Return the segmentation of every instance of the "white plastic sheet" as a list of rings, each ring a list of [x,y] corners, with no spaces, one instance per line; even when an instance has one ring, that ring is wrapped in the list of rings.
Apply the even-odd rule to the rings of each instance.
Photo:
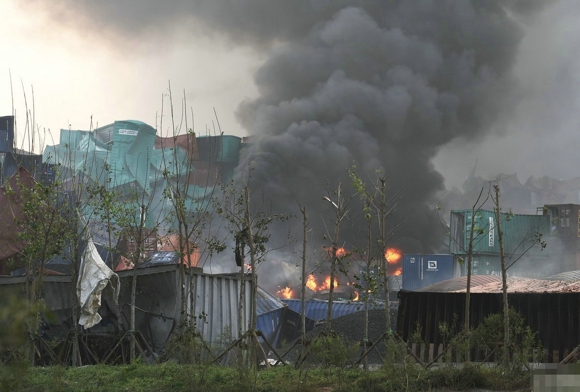
[[[120,282],[117,274],[115,273],[104,263],[97,250],[92,239],[89,239],[84,253],[82,257],[77,286],[77,294],[81,308],[81,314],[78,322],[86,329],[90,328],[101,321],[101,317],[98,313],[101,303],[101,294],[105,287],[110,283],[114,291],[114,295],[115,301],[117,301],[120,288]]]

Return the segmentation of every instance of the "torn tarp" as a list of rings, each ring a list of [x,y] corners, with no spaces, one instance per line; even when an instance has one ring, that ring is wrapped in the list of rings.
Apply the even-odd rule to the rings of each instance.
[[[120,282],[118,277],[103,261],[98,252],[92,239],[89,238],[88,242],[82,257],[77,286],[77,294],[81,308],[81,314],[78,322],[86,328],[90,328],[100,322],[101,317],[98,313],[101,303],[101,293],[109,282],[113,288],[115,301],[117,301],[120,288]]]

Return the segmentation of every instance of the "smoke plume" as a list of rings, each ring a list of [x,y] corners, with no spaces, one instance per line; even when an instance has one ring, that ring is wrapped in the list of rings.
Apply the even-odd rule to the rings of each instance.
[[[470,140],[483,138],[497,122],[504,121],[514,109],[523,94],[514,75],[513,68],[523,34],[515,19],[521,15],[528,17],[547,3],[542,1],[458,0],[426,1],[321,0],[272,2],[267,0],[175,1],[69,1],[49,10],[64,23],[96,29],[104,36],[131,42],[153,37],[160,40],[167,36],[186,41],[188,34],[218,35],[234,45],[249,45],[267,57],[254,76],[260,97],[240,103],[238,119],[254,139],[238,169],[238,177],[247,179],[247,167],[252,167],[251,185],[271,198],[274,211],[297,212],[296,200],[307,207],[312,221],[320,221],[319,216],[332,217],[331,205],[322,200],[328,186],[334,190],[339,182],[348,183],[347,168],[355,164],[364,179],[372,179],[374,170],[380,170],[387,179],[391,193],[400,192],[399,207],[393,221],[401,224],[395,241],[407,252],[431,252],[439,250],[442,244],[437,215],[433,210],[435,194],[444,188],[444,177],[434,169],[432,160],[441,148],[455,139]],[[29,1],[37,6],[45,3]]]

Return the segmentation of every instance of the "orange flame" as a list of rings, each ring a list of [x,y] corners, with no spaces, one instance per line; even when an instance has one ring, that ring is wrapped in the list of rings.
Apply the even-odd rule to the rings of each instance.
[[[359,294],[356,290],[354,293],[354,299],[353,297],[352,301],[359,301]]]
[[[385,252],[385,259],[390,263],[398,263],[402,256],[401,251],[395,248],[388,248]]]
[[[280,297],[282,297],[286,299],[291,299],[293,295],[293,292],[291,288],[290,287],[286,287],[282,289],[277,291],[276,295]]]
[[[315,279],[314,275],[310,274],[307,279],[306,286],[313,291],[317,291],[317,288],[318,286]]]
[[[344,257],[347,253],[348,252],[344,249],[346,248],[340,247],[342,248],[337,248],[336,253],[336,257]]]
[[[330,276],[326,276],[325,280],[322,285],[321,285],[319,290],[329,290],[331,281]],[[335,288],[339,286],[338,283],[338,281],[335,277],[334,282],[334,286]]]
[[[317,281],[316,277],[312,274],[310,275],[309,275],[307,279],[306,286],[311,290],[317,292],[325,290],[329,290],[330,286],[330,276],[327,276],[322,283],[317,282]],[[334,287],[338,287],[339,285],[338,280],[336,277],[334,280]]]
[[[402,268],[400,267],[398,267],[393,274],[394,276],[398,276],[402,275]]]

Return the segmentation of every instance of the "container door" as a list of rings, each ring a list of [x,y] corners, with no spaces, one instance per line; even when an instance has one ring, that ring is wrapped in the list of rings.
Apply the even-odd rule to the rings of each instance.
[[[413,254],[408,255],[404,255],[403,258],[402,285],[403,290],[417,290],[423,287],[421,280],[421,255]]]
[[[454,274],[453,261],[453,255],[423,255],[423,278],[422,283],[424,287],[446,280],[453,278]]]

